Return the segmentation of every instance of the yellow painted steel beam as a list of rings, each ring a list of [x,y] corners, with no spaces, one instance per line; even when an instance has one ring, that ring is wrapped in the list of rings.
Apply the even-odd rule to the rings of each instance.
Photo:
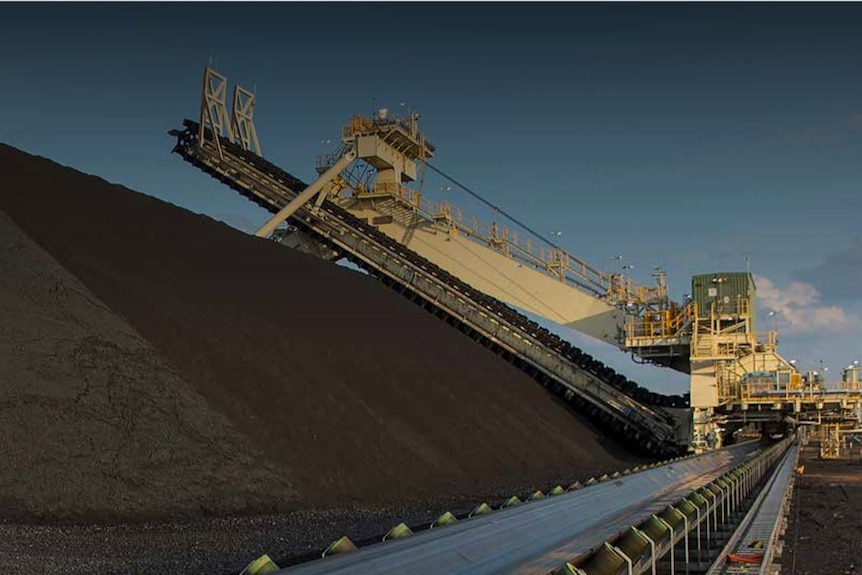
[[[619,348],[625,348],[623,332],[626,314],[619,308],[539,270],[478,243],[461,234],[445,232],[443,228],[423,219],[414,218],[413,226],[394,217],[387,223],[376,226],[380,231],[477,289],[513,306],[588,335]],[[344,200],[339,204],[357,217],[370,220],[391,214],[390,210],[376,209],[371,201],[354,203]]]
[[[338,176],[340,172],[348,167],[357,157],[356,152],[352,150],[348,150],[340,159],[322,174],[315,182],[310,185],[292,200],[261,227],[254,234],[259,237],[269,237],[275,230],[277,226],[293,215],[317,194],[321,192],[326,185]]]

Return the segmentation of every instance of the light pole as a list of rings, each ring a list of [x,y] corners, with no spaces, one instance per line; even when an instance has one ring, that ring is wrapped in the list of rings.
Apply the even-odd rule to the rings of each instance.
[[[622,254],[617,254],[609,257],[609,259],[616,262],[615,267],[615,273],[611,275],[610,288],[613,293],[618,296],[618,293],[621,282],[620,280],[621,276],[620,266],[623,258]]]
[[[629,270],[635,267],[631,264],[622,265],[622,278],[623,288],[626,300],[627,306],[631,306],[631,302],[629,300],[628,279],[625,270]]]
[[[444,201],[443,203],[444,207],[444,214],[449,222],[451,218],[451,214],[448,197],[451,190],[451,186],[447,185],[439,187],[443,195]]]
[[[634,264],[626,264],[621,266],[623,277],[624,283],[627,283],[626,271],[624,270],[630,270],[634,268]]]
[[[818,363],[819,363],[819,371],[821,383],[824,390],[826,386],[826,379],[829,368],[823,364],[825,363],[823,359],[820,359]]]
[[[610,256],[609,260],[615,260],[616,262],[616,267],[617,273],[620,273],[620,267],[623,257],[620,253],[616,255]]]

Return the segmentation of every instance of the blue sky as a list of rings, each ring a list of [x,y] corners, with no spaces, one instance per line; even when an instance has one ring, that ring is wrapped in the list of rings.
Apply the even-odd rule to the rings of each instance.
[[[760,289],[761,316],[771,309],[779,313],[760,324],[780,329],[782,354],[814,369],[822,358],[833,372],[862,355],[862,204],[862,35],[858,31],[862,8],[859,4],[413,4],[163,4],[7,4],[0,5],[0,64],[5,88],[0,93],[0,140],[250,231],[265,219],[265,214],[179,159],[166,132],[198,113],[201,72],[212,54],[229,81],[257,89],[256,125],[265,157],[309,181],[315,160],[351,114],[405,103],[422,114],[422,128],[439,149],[435,164],[538,231],[561,230],[557,243],[598,267],[613,270],[612,254],[622,254],[640,282],[649,282],[654,265],[667,269],[672,298],[681,299],[693,274],[743,270],[748,255]],[[684,391],[687,379],[666,370],[638,368],[623,353],[556,328],[632,378],[661,391]],[[444,182],[429,173],[423,191],[432,195]],[[478,216],[490,220],[490,210],[476,210]]]

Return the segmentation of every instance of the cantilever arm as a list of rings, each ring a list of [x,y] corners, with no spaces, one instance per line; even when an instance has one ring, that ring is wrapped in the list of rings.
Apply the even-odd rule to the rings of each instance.
[[[357,153],[353,150],[348,150],[335,164],[328,169],[316,180],[261,227],[255,234],[257,237],[268,237],[276,228],[281,223],[290,217],[317,194],[322,191],[323,187],[334,179],[338,174],[349,166],[357,158]]]

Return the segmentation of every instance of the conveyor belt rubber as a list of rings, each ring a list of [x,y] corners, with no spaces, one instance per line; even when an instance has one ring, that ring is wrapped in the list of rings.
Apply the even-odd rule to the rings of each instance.
[[[389,541],[362,548],[357,552],[297,565],[277,573],[349,575],[364,573],[390,574],[409,573],[416,575],[444,573],[451,574],[550,573],[570,559],[584,554],[629,526],[658,513],[687,494],[702,487],[723,473],[747,461],[759,451],[760,445],[748,444],[689,458],[639,473],[600,483],[588,488],[515,506],[394,541]]]

